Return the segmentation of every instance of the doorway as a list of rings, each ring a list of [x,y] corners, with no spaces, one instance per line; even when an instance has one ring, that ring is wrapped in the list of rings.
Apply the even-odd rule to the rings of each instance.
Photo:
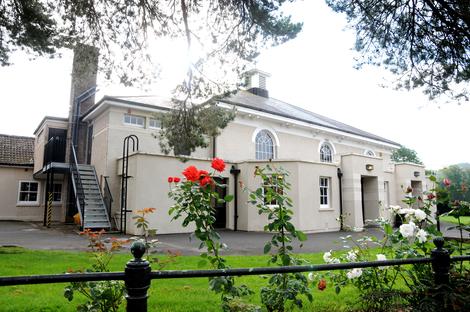
[[[363,176],[361,178],[361,191],[362,209],[362,213],[364,225],[374,225],[375,223],[370,221],[378,219],[380,215],[379,212],[379,202],[378,185],[378,181],[377,177]]]
[[[215,201],[214,205],[215,211],[215,219],[214,226],[216,228],[223,229],[227,227],[226,224],[226,219],[227,215],[226,210],[227,210],[226,203],[224,202],[219,202]],[[215,186],[215,192],[218,194],[219,198],[224,199],[227,194],[227,183],[228,179],[226,178],[216,178],[216,181],[218,185]]]
[[[412,179],[411,184],[412,191],[412,195],[414,198],[418,198],[420,195],[421,197],[423,196],[422,183],[421,181],[413,181]],[[413,204],[413,206],[412,207],[416,209],[419,208],[420,204],[420,201],[416,200]]]

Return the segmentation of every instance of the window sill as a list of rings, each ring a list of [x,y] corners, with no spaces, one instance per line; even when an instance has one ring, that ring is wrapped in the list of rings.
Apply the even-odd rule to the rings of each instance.
[[[334,208],[330,207],[323,207],[325,208],[320,207],[319,210],[320,212],[327,211],[334,211]]]
[[[39,206],[39,202],[19,202],[15,205],[18,207],[24,207]]]

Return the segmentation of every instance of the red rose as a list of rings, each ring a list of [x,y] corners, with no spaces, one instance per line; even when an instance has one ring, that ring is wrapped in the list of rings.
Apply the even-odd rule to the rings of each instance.
[[[200,181],[200,185],[203,186],[208,185],[206,184],[211,184],[212,182],[212,181],[211,177],[206,175],[206,176],[203,177]]]
[[[199,180],[200,176],[200,171],[194,166],[190,166],[186,168],[182,173],[186,178],[189,181],[195,182]]]
[[[436,196],[432,193],[431,193],[427,195],[427,199],[429,200],[433,200]]]
[[[225,168],[225,164],[223,160],[219,158],[214,158],[212,161],[211,167],[216,170],[220,172],[223,172]]]
[[[326,287],[326,281],[325,279],[321,279],[318,284],[317,287],[320,291],[323,291]]]
[[[203,170],[199,170],[200,179],[201,179],[205,176],[209,176],[209,173],[207,171]]]
[[[168,177],[168,183],[172,183],[174,181],[173,178],[174,177]]]
[[[177,183],[181,181],[182,180],[178,177],[174,177],[173,180],[176,184]]]
[[[447,178],[446,177],[443,181],[443,184],[447,187],[449,187],[451,185],[451,181]]]

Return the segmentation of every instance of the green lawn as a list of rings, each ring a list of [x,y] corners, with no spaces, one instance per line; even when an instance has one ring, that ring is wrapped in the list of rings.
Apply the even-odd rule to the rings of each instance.
[[[193,279],[153,280],[149,293],[149,311],[220,311],[220,304],[219,297],[208,290],[207,278]],[[90,267],[90,259],[88,254],[84,252],[48,251],[35,251],[16,248],[0,248],[0,276],[47,274],[61,273],[65,272],[70,268],[77,269]],[[63,297],[63,289],[66,284],[43,284],[22,286],[0,287],[0,311],[76,311],[76,303],[85,299],[79,296],[70,303]],[[322,292],[316,289],[312,290],[314,297],[314,302],[304,307],[304,311],[342,311],[355,305],[357,301],[357,292],[351,288],[344,288],[338,296],[330,286]],[[267,256],[226,256],[231,267],[259,267],[267,265]],[[268,282],[265,277],[251,276],[237,278],[237,283],[246,283],[257,293],[250,298],[250,302],[259,303],[259,289]],[[176,258],[175,262],[164,269],[197,269],[200,258],[196,256],[181,256]],[[127,254],[116,254],[111,264],[112,271],[122,271],[126,262],[132,257]],[[323,264],[322,253],[301,255],[312,263]],[[124,303],[121,311],[125,310]]]
[[[458,219],[454,217],[450,216],[441,216],[439,217],[440,221],[449,222],[449,223],[458,224]],[[460,222],[464,225],[470,225],[470,216],[464,216],[460,218]]]

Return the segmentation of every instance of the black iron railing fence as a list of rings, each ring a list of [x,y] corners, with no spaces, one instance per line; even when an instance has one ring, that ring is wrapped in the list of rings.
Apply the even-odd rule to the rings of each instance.
[[[124,272],[92,273],[82,273],[47,275],[0,277],[0,286],[6,286],[34,284],[80,282],[111,280],[125,280],[126,291],[127,311],[140,312],[147,311],[147,292],[153,279],[193,278],[227,276],[264,275],[269,274],[304,272],[312,272],[361,268],[390,266],[426,263],[431,263],[433,270],[434,280],[437,285],[444,285],[449,283],[449,272],[451,262],[470,261],[470,255],[450,257],[449,251],[443,248],[444,242],[442,238],[434,239],[436,247],[432,252],[431,257],[377,261],[314,265],[278,267],[241,268],[218,270],[190,270],[168,271],[151,271],[150,263],[141,257],[145,254],[145,245],[141,242],[134,242],[130,250],[135,258],[127,263]]]

